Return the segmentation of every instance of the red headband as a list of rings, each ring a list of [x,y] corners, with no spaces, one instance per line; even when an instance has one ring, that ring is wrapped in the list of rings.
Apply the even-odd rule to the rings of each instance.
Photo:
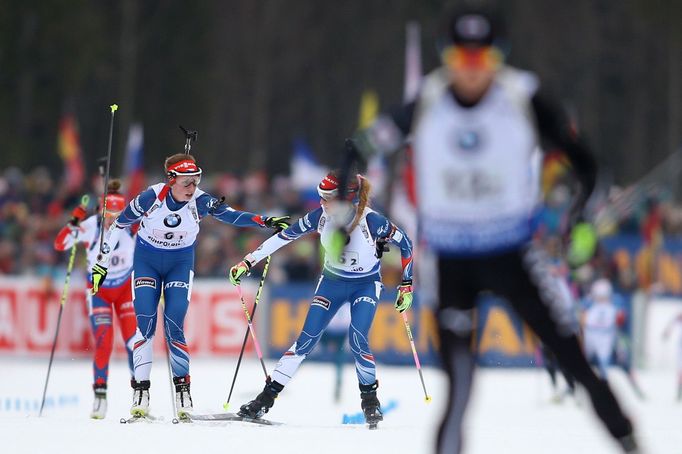
[[[327,198],[336,197],[338,193],[339,182],[337,177],[334,174],[330,173],[318,184],[318,194],[323,198]],[[346,198],[350,199],[354,198],[359,189],[359,175],[356,175],[356,178],[349,181],[347,188]]]
[[[169,173],[172,172],[179,174],[188,174],[193,175],[202,173],[201,171],[194,161],[187,159],[178,162],[168,167],[167,170]]]
[[[106,197],[106,210],[107,214],[113,214],[118,213],[124,210],[126,205],[125,197],[121,194],[109,193]],[[101,207],[104,199],[100,197],[99,202]]]
[[[334,190],[338,188],[338,180],[335,175],[331,174],[328,174],[320,183],[319,185],[320,189],[327,191],[332,190]]]

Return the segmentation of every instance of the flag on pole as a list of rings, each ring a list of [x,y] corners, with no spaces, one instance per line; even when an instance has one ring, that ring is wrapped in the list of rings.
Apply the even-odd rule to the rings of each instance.
[[[294,150],[290,165],[292,187],[300,192],[305,208],[310,208],[319,204],[319,197],[317,191],[317,187],[319,183],[328,173],[328,169],[320,164],[314,154],[307,142],[304,138],[300,137],[295,139],[293,144]]]
[[[138,123],[133,123],[130,127],[127,141],[124,166],[124,174],[127,180],[127,185],[126,198],[130,200],[142,191],[145,186],[145,178],[143,160],[143,148],[144,138],[142,125]]]
[[[64,164],[64,179],[69,193],[74,193],[80,190],[85,178],[85,170],[82,156],[82,152],[79,138],[77,122],[73,114],[67,113],[62,118],[59,123],[58,144],[58,152]]]
[[[363,129],[371,125],[371,123],[377,118],[379,107],[379,103],[378,96],[375,91],[370,89],[363,92],[361,98],[359,117],[359,129]]]

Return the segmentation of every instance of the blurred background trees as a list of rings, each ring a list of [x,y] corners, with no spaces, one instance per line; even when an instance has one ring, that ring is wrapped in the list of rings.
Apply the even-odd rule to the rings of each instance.
[[[287,173],[294,137],[305,136],[320,159],[328,165],[336,164],[343,140],[356,127],[361,93],[368,87],[377,91],[383,109],[402,102],[406,21],[415,20],[422,25],[422,48],[425,72],[439,63],[435,48],[436,33],[445,9],[457,1],[366,0],[361,2],[284,1],[278,0],[181,2],[177,1],[2,0],[0,4],[0,118],[3,166],[15,165],[25,170],[46,163],[55,176],[62,172],[57,149],[58,121],[66,110],[76,115],[87,169],[93,171],[98,157],[106,153],[109,103],[119,102],[113,168],[121,170],[128,125],[140,121],[145,127],[145,168],[160,173],[163,157],[183,149],[178,123],[199,130],[199,140],[194,149],[205,169],[235,172],[265,168],[268,174]],[[510,63],[539,72],[545,87],[566,104],[602,161],[621,185],[637,179],[668,155],[681,143],[682,5],[676,0],[545,0],[504,2],[510,46]]]

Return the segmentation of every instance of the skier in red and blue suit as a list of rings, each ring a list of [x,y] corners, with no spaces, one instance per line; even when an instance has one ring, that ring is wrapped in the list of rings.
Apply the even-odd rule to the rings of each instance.
[[[112,251],[110,261],[110,278],[95,296],[87,292],[88,306],[92,330],[95,340],[95,348],[93,364],[94,380],[94,401],[90,417],[94,419],[104,419],[107,411],[107,397],[108,369],[113,346],[114,329],[113,322],[115,312],[128,355],[131,378],[133,374],[133,339],[136,329],[135,315],[132,300],[131,277],[137,225],[125,229],[122,233],[117,247]],[[88,264],[91,268],[97,260],[101,223],[100,215],[87,216],[86,208],[79,205],[72,211],[72,218],[67,225],[62,228],[55,239],[54,246],[57,251],[67,250],[76,243],[83,243],[86,249]],[[108,229],[118,215],[122,212],[126,205],[125,197],[119,193],[121,182],[115,178],[108,185],[104,223],[104,229]],[[101,207],[103,202],[101,197],[99,203]]]

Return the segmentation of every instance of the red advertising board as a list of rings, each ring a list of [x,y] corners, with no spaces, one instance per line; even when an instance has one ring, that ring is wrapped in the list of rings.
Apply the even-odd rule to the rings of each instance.
[[[29,277],[1,276],[0,281],[0,355],[33,356],[49,356],[55,332],[62,289],[59,284],[49,285],[42,279]],[[192,288],[192,297],[185,323],[185,332],[191,354],[195,356],[221,356],[237,354],[241,347],[246,327],[245,316],[236,290],[225,280],[208,280],[196,279]],[[64,309],[56,352],[58,358],[89,357],[93,350],[94,341],[91,333],[85,289],[82,283],[76,282],[69,292]],[[162,333],[162,317],[159,317],[155,346],[156,351],[163,352]],[[120,356],[125,350],[117,327],[115,341],[115,353]],[[253,302],[254,286],[244,282],[245,300]],[[249,342],[246,349],[252,348]]]

